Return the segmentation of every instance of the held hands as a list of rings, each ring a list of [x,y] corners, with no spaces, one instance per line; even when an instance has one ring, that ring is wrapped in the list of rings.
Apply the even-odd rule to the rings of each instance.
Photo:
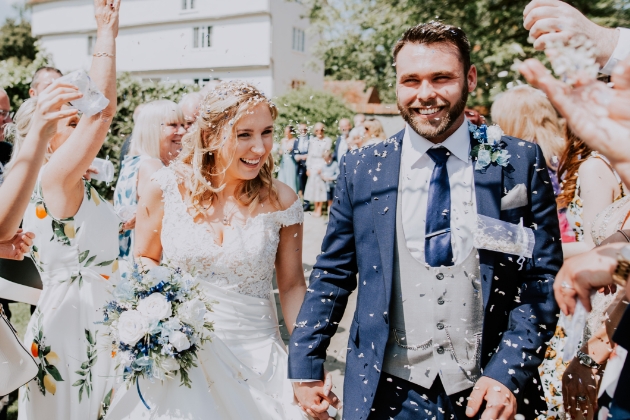
[[[564,407],[572,419],[580,418],[578,412],[586,418],[592,418],[597,408],[597,382],[599,378],[597,369],[592,369],[581,364],[577,358],[573,358],[563,375],[562,382],[562,392]]]
[[[51,138],[56,132],[56,125],[58,120],[76,115],[79,110],[71,108],[61,108],[66,104],[71,101],[79,99],[83,96],[76,86],[66,83],[55,81],[42,92],[38,95],[36,107],[33,118],[33,128],[39,131],[44,138]]]
[[[476,383],[468,400],[466,411],[467,417],[474,417],[478,412],[484,400],[487,401],[486,408],[481,416],[481,420],[488,420],[492,419],[501,420],[512,420],[517,413],[517,404],[516,399],[510,390],[501,383],[489,377],[482,376]]]
[[[331,407],[339,408],[340,402],[336,395],[332,392],[332,375],[325,371],[325,381],[307,382],[297,382],[293,383],[294,393],[299,405],[302,410],[312,417],[321,420],[327,420],[331,419],[327,411]]]
[[[12,239],[4,242],[0,242],[0,258],[4,259],[19,260],[24,260],[24,255],[29,252],[32,245],[35,234],[30,232],[23,233],[22,229],[19,229]]]
[[[119,22],[119,13],[121,0],[94,0],[95,15],[98,33],[107,32],[112,34],[114,38],[118,36]]]

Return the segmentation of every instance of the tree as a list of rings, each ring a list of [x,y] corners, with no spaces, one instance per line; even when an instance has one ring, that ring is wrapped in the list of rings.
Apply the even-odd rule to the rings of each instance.
[[[324,123],[326,127],[326,133],[329,137],[333,138],[338,135],[338,121],[343,118],[350,118],[355,114],[342,101],[335,96],[327,92],[314,90],[309,88],[303,87],[303,88],[291,90],[282,96],[278,97],[274,102],[278,108],[279,114],[275,122],[276,139],[282,138],[284,134],[284,127],[292,124],[297,131],[297,124],[301,123],[305,123],[311,127],[318,122]]]
[[[528,33],[523,27],[523,11],[529,0],[349,0],[301,0],[309,9],[308,16],[319,39],[315,53],[325,61],[325,75],[335,80],[364,79],[367,86],[377,86],[385,102],[395,102],[395,68],[392,61],[391,50],[405,29],[418,23],[438,20],[462,28],[467,34],[472,46],[472,62],[477,65],[479,73],[478,89],[471,95],[470,105],[489,106],[495,94],[505,89],[506,85],[520,76],[511,68],[515,59],[523,59],[537,54],[527,41]],[[576,0],[568,2],[599,24],[613,27],[630,25],[629,0]]]
[[[17,20],[9,18],[5,22],[0,28],[0,61],[14,57],[20,60],[26,60],[31,61],[35,59],[38,50],[36,44],[36,39],[31,34],[31,23],[23,19]]]

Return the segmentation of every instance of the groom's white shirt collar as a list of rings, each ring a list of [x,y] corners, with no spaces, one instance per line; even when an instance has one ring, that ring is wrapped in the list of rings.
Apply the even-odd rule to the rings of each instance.
[[[436,148],[442,146],[446,148],[457,158],[464,162],[468,162],[470,158],[470,134],[468,128],[468,120],[465,119],[463,124],[449,137],[443,142],[439,144],[435,144],[422,136],[412,129],[407,123],[403,140],[403,144],[407,143],[409,147],[405,147],[406,151],[410,156],[410,161],[416,162],[431,148]]]

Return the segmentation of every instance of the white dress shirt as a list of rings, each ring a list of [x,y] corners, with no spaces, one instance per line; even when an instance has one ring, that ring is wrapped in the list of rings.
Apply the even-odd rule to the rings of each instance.
[[[348,152],[347,136],[340,135],[339,140],[339,144],[338,148],[337,159],[339,160]]]
[[[298,150],[302,153],[307,153],[309,149],[309,137],[307,136],[300,136],[298,142]]]
[[[415,259],[424,263],[426,216],[430,181],[435,164],[426,152],[429,148],[445,147],[452,153],[446,164],[449,177],[451,192],[451,240],[455,265],[464,262],[473,248],[473,235],[477,222],[477,215],[474,182],[474,168],[470,153],[470,136],[466,119],[459,129],[441,144],[434,144],[414,131],[410,126],[406,124],[402,147],[400,178],[402,190],[402,224],[405,238],[408,249]]]
[[[630,29],[624,28],[616,28],[619,32],[619,38],[617,44],[613,53],[606,64],[601,70],[601,73],[609,75],[611,74],[614,67],[621,61],[625,60],[630,54]]]

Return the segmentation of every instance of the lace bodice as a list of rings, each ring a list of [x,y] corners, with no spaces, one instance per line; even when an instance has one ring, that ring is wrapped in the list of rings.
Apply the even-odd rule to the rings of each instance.
[[[169,168],[162,168],[153,175],[153,179],[158,181],[163,191],[164,215],[161,236],[164,255],[164,259],[186,271],[197,271],[202,281],[206,281],[228,290],[255,297],[268,298],[272,291],[272,279],[281,227],[303,222],[303,209],[299,200],[286,210],[260,214],[247,220],[245,226],[226,227],[222,246],[217,244],[213,234],[203,225],[196,223],[190,214],[179,190],[177,175]]]

